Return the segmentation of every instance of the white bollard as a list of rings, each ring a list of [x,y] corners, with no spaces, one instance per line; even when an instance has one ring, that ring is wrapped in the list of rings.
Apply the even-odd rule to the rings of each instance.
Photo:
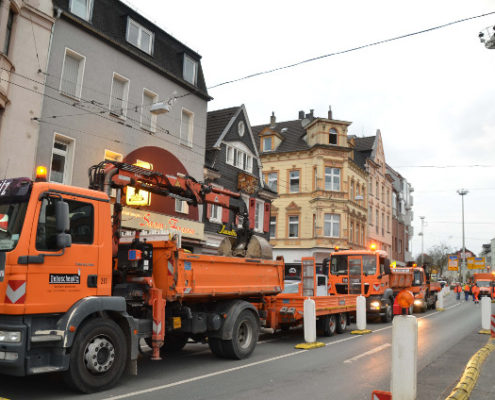
[[[356,300],[356,325],[358,330],[363,331],[366,329],[366,299],[363,295],[359,295]]]
[[[490,331],[491,327],[491,301],[490,297],[485,296],[481,298],[481,326],[482,330]]]
[[[316,343],[316,314],[315,301],[309,298],[304,301],[304,336],[305,342],[310,343]]]
[[[436,307],[437,309],[442,310],[444,309],[444,297],[443,290],[442,288],[438,294],[437,298]]]
[[[393,400],[416,400],[417,375],[417,361],[418,339],[418,326],[416,317],[409,315],[395,316],[393,321],[392,340],[392,359],[391,382],[391,391]]]

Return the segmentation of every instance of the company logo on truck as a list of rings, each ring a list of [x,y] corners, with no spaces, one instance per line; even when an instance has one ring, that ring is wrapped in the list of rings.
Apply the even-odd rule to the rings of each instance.
[[[52,284],[80,284],[80,276],[77,274],[50,274],[50,278],[49,283]]]

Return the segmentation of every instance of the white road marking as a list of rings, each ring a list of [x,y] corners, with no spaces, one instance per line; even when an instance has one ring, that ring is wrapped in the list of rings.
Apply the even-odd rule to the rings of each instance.
[[[351,358],[344,361],[344,363],[350,363],[359,359],[365,357],[383,350],[389,347],[391,347],[391,344],[390,343],[386,343],[384,344],[366,352]]]

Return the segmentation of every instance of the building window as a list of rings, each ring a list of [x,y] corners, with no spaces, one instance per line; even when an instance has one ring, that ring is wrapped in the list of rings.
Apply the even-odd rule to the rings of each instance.
[[[262,201],[256,201],[255,208],[255,225],[254,230],[257,232],[263,232],[264,212],[264,202]]]
[[[184,80],[185,80],[193,85],[196,85],[197,81],[197,77],[198,65],[197,61],[196,61],[187,55],[184,55],[183,76]]]
[[[189,206],[187,202],[182,200],[176,199],[175,200],[175,211],[179,213],[188,214],[189,212]]]
[[[316,225],[317,221],[316,218],[317,218],[316,214],[313,214],[313,225],[312,223],[313,231],[313,238],[316,238],[317,237],[317,233],[316,230],[317,232]]]
[[[387,233],[390,233],[390,217],[391,216],[387,215]]]
[[[70,12],[84,20],[88,21],[91,19],[93,4],[93,0],[70,0],[70,2],[69,6]]]
[[[278,173],[276,172],[272,172],[265,174],[266,180],[266,182],[269,188],[273,191],[277,192],[278,190]]]
[[[368,219],[369,225],[373,225],[373,211],[372,206],[369,206]]]
[[[376,183],[376,187],[375,194],[377,199],[379,199],[380,198],[379,193],[379,184],[377,180]]]
[[[143,95],[141,111],[141,127],[146,130],[150,132],[156,132],[156,127],[157,115],[150,112],[151,105],[158,102],[158,95],[155,93],[147,89],[143,89]]]
[[[66,48],[63,62],[60,89],[61,93],[78,99],[81,97],[82,86],[85,62],[86,58],[83,56],[67,48]]]
[[[385,217],[383,212],[382,214],[382,220],[381,233],[383,237],[385,233]]]
[[[317,171],[317,167],[315,167],[317,166],[313,167],[314,186],[313,190],[318,190],[318,180]]]
[[[397,251],[398,249],[398,254],[402,254],[403,253],[402,248],[402,241],[403,240],[399,239],[399,243],[398,247]]]
[[[52,152],[50,176],[50,181],[65,184],[70,184],[71,180],[74,149],[74,140],[64,136],[56,134],[53,146]]]
[[[354,190],[354,183],[352,180],[350,187],[350,199],[351,201],[355,201]]]
[[[332,144],[336,145],[337,143],[337,130],[335,128],[331,128],[329,132],[329,144]]]
[[[125,118],[127,111],[127,105],[129,89],[129,80],[126,78],[116,73],[113,73],[111,93],[110,100],[110,109],[112,114],[121,118]]]
[[[272,151],[272,137],[270,136],[268,137],[264,137],[263,140],[263,152]]]
[[[299,223],[299,216],[289,216],[289,238],[295,238],[299,237],[299,231],[298,233]]]
[[[9,11],[6,30],[6,34],[3,49],[4,54],[8,55],[10,46],[12,30],[13,29],[14,17],[14,13],[12,9],[9,9]]]
[[[230,146],[226,146],[226,163],[230,165],[233,165],[234,163],[234,148]]]
[[[299,172],[300,171],[296,170],[294,171],[290,171],[289,176],[289,185],[290,193],[294,193],[299,192],[300,185]]]
[[[144,52],[151,55],[153,47],[154,34],[133,20],[128,18],[127,30],[126,35],[126,40],[131,44],[138,48]]]
[[[386,202],[385,193],[384,185],[383,184],[381,188],[382,190],[382,202]]]
[[[276,238],[276,216],[271,216],[270,219],[270,224],[269,237],[272,238]]]
[[[222,207],[219,206],[215,204],[211,204],[210,206],[211,208],[209,221],[212,222],[218,223],[222,223]]]
[[[248,172],[252,172],[253,166],[253,156],[250,154],[248,154],[244,151],[234,147],[227,145],[226,148],[226,163]]]
[[[340,169],[336,168],[329,167],[325,167],[325,190],[330,191],[339,191],[340,189]]]
[[[122,162],[123,158],[123,155],[119,153],[109,150],[105,149],[104,158],[104,160]]]
[[[340,215],[336,214],[325,214],[324,217],[324,236],[329,237],[339,237],[340,235]]]
[[[379,232],[379,212],[380,211],[376,210],[376,220],[375,218],[376,226],[376,234],[380,233]]]
[[[180,143],[189,147],[193,146],[192,140],[193,138],[193,124],[194,114],[186,109],[182,109],[181,129],[180,134]]]
[[[350,227],[350,231],[349,240],[351,243],[354,242],[354,225],[351,221]]]

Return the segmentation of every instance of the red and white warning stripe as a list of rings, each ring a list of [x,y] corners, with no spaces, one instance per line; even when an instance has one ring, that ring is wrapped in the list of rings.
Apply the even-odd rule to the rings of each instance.
[[[26,280],[9,280],[7,284],[7,288],[5,296],[5,304],[25,304],[26,286]]]
[[[492,314],[491,317],[491,338],[495,338],[495,314]]]

